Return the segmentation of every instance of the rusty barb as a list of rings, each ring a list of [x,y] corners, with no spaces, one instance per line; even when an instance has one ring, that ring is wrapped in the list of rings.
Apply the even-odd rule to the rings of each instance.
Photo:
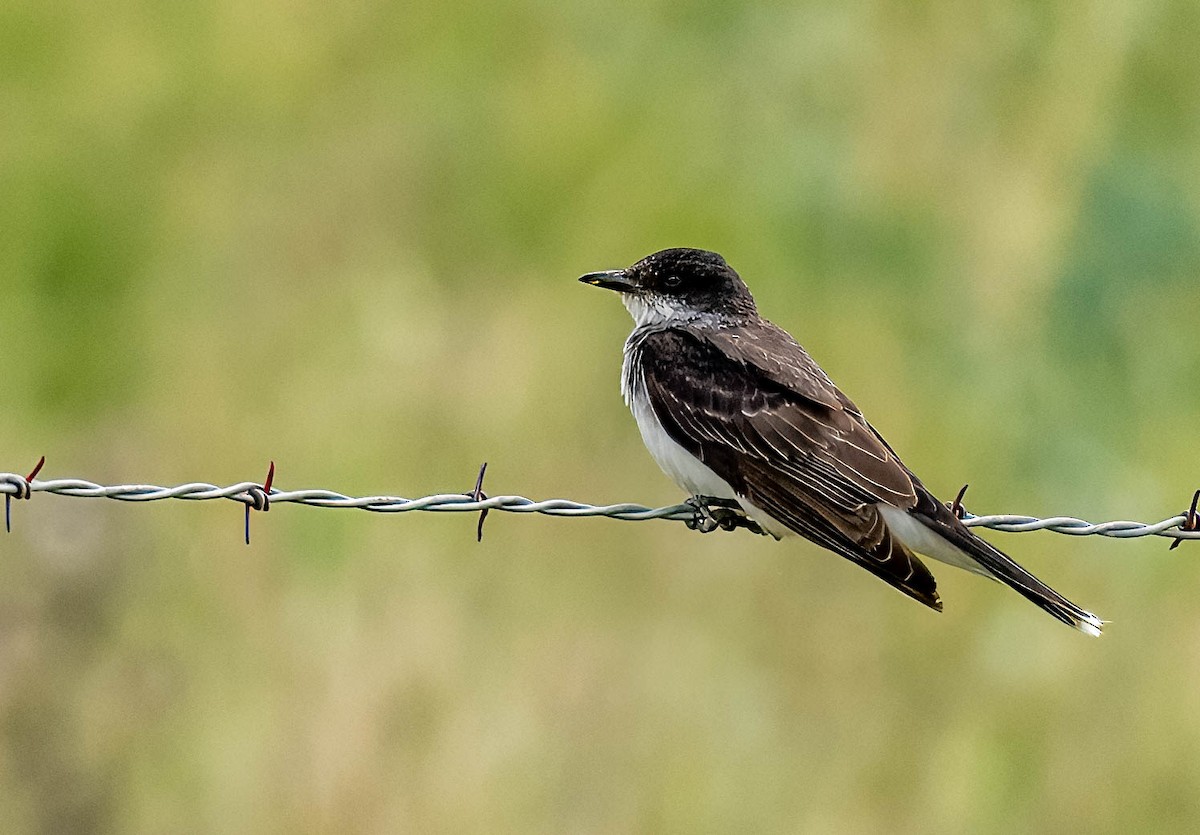
[[[962,503],[962,501],[970,484],[964,484],[957,494],[954,500],[948,506],[949,510],[960,520],[964,519],[968,515]]]
[[[1184,515],[1184,520],[1179,526],[1179,531],[1190,532],[1195,532],[1200,531],[1200,517],[1197,512],[1198,501],[1200,503],[1200,489],[1194,493],[1189,509]],[[1173,550],[1179,545],[1182,539],[1178,538],[1170,545],[1168,550]]]
[[[474,488],[471,492],[464,494],[471,497],[474,502],[482,502],[488,498],[487,494],[483,492],[482,488],[487,466],[487,462],[483,462],[478,473]],[[485,507],[480,512],[477,525],[477,542],[482,543],[483,527],[490,508]]]
[[[250,545],[250,519],[252,510],[266,512],[270,510],[270,497],[275,474],[275,461],[270,461],[266,479],[261,486],[252,485],[246,489],[244,532],[245,545]]]
[[[27,476],[0,472],[0,493],[4,493],[6,530],[11,530],[11,502],[42,492],[77,498],[106,498],[129,503],[172,499],[190,501],[224,499],[244,504],[243,540],[249,545],[251,511],[268,512],[273,505],[291,503],[323,508],[354,508],[377,513],[400,513],[414,511],[479,513],[475,531],[477,541],[481,541],[484,523],[490,510],[524,514],[534,513],[560,517],[601,517],[629,521],[660,519],[683,522],[698,530],[748,528],[735,508],[724,507],[721,500],[694,497],[680,504],[654,508],[632,503],[594,505],[563,499],[533,500],[517,495],[489,495],[482,490],[488,463],[481,465],[473,489],[465,493],[434,494],[413,499],[386,495],[352,496],[324,489],[280,490],[274,486],[276,467],[272,460],[264,482],[243,482],[222,487],[200,481],[169,487],[141,484],[104,485],[73,478],[36,480],[45,463],[44,456]],[[1151,524],[1133,521],[1089,522],[1078,518],[1062,516],[1046,518],[1015,515],[974,516],[963,508],[966,484],[947,506],[967,527],[984,527],[1006,532],[1046,530],[1073,536],[1098,535],[1117,538],[1156,536],[1172,539],[1172,549],[1185,539],[1200,540],[1200,490],[1194,496],[1186,513]]]

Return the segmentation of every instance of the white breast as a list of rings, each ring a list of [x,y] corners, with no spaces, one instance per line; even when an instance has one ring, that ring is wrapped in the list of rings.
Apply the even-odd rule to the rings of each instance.
[[[736,497],[731,486],[697,458],[673,440],[662,426],[652,408],[642,385],[635,385],[627,396],[627,401],[633,414],[646,448],[659,466],[674,482],[691,494],[732,499]]]

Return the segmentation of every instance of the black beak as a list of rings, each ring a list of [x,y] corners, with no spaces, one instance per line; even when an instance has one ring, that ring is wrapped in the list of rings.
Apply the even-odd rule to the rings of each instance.
[[[635,283],[631,281],[624,270],[615,270],[590,273],[580,277],[579,282],[619,292],[629,292],[634,291],[638,288]]]

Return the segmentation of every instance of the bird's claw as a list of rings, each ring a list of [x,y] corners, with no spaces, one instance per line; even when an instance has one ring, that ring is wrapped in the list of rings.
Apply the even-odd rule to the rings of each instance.
[[[687,528],[706,533],[719,529],[731,532],[740,527],[760,535],[765,535],[765,531],[754,521],[745,516],[737,502],[733,500],[702,496],[691,496],[685,503],[695,511],[695,517],[686,522]]]

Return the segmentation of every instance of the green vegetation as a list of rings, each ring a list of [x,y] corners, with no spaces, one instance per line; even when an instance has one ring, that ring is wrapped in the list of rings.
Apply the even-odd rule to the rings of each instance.
[[[1200,477],[1195,441],[1200,379],[1200,8],[1195,3],[787,4],[522,2],[97,4],[14,2],[0,6],[0,313],[4,407],[2,469],[24,470],[46,453],[46,475],[161,483],[258,479],[275,458],[279,486],[412,495],[467,488],[486,459],[491,492],[656,504],[680,498],[646,455],[618,395],[619,350],[630,323],[616,301],[573,280],[674,244],[718,249],[747,279],[766,315],[798,335],[932,489],[947,496],[969,480],[969,509],[1151,520],[1181,510]],[[254,547],[242,546],[236,506],[93,503],[42,496],[14,508],[15,532],[0,539],[0,803],[6,832],[1190,832],[1200,820],[1200,547],[1035,535],[988,535],[1069,596],[1114,621],[1102,640],[1084,639],[997,585],[939,567],[945,614],[937,616],[818,548],[683,528],[494,515],[481,546],[466,516],[383,517],[284,506],[257,520]]]

